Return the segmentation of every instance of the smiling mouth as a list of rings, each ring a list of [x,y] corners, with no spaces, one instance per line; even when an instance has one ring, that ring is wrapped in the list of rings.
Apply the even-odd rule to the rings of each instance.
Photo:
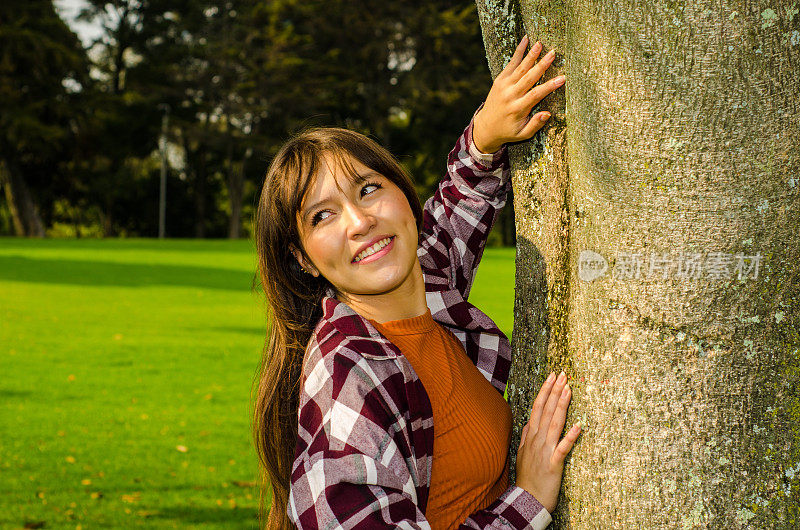
[[[391,236],[382,240],[387,242],[382,245],[382,247],[370,254],[364,254],[364,252],[360,253],[358,257],[353,260],[352,263],[357,264],[369,262],[379,259],[389,252],[393,247],[393,242],[396,236]]]

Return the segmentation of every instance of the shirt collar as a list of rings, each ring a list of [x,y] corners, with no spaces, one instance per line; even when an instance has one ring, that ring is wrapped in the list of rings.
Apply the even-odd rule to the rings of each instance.
[[[396,358],[400,353],[399,349],[386,338],[366,319],[356,312],[349,306],[335,298],[335,294],[332,288],[328,287],[326,294],[322,299],[323,314],[322,319],[332,325],[335,329],[348,338],[348,346],[354,349],[366,357],[381,359]]]
[[[374,358],[394,358],[401,355],[399,349],[385,337],[367,320],[346,304],[338,300],[332,287],[328,287],[321,303],[323,310],[322,320],[328,322],[338,331],[349,338],[349,344],[367,357]],[[465,301],[456,290],[426,292],[427,303],[433,317],[438,323],[467,331],[483,332],[506,337],[491,319],[466,300]]]

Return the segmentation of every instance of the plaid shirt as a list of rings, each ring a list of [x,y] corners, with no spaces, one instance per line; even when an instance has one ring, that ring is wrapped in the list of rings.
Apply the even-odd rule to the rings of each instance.
[[[338,301],[330,289],[322,301],[323,315],[313,333],[305,355],[298,416],[298,434],[287,513],[298,528],[374,528],[378,527],[431,528],[424,515],[428,501],[434,440],[433,412],[427,393],[407,358],[366,320],[347,305]],[[511,348],[506,336],[487,315],[467,301],[488,234],[505,202],[511,181],[506,147],[491,155],[482,154],[473,146],[471,121],[448,157],[448,172],[425,205],[423,222],[419,237],[418,256],[424,276],[427,304],[435,320],[457,336],[474,365],[501,394],[505,391],[511,363]],[[513,484],[488,508],[475,512],[462,523],[460,528],[493,528],[544,529],[552,518],[532,494]]]

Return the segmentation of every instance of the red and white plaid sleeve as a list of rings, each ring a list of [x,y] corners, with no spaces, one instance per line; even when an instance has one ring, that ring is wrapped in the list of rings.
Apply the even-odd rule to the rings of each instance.
[[[511,184],[507,148],[503,147],[495,153],[483,154],[475,147],[472,135],[474,116],[448,156],[447,171],[436,191],[425,203],[422,227],[420,231],[420,259],[428,261],[429,268],[436,268],[447,273],[451,288],[457,289],[466,301],[469,294],[477,267],[482,256],[488,235],[505,203]]]

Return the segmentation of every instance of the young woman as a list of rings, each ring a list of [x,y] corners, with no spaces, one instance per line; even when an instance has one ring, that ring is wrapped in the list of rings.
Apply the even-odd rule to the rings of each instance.
[[[511,186],[505,143],[529,139],[548,121],[548,112],[528,116],[537,103],[565,82],[562,76],[534,87],[553,61],[553,51],[537,62],[542,46],[538,41],[526,55],[526,35],[448,157],[448,173],[422,209],[410,178],[390,154],[363,135],[341,129],[315,129],[301,134],[282,147],[268,169],[257,213],[259,272],[272,315],[255,405],[255,438],[266,480],[272,491],[268,525],[272,528],[377,528],[544,528],[549,524],[560,487],[564,460],[581,431],[577,423],[560,439],[571,394],[565,375],[550,375],[536,397],[528,423],[524,427],[516,464],[517,484],[509,485],[507,456],[511,430],[511,411],[503,397],[510,366],[510,344],[491,319],[466,300],[487,238]]]

